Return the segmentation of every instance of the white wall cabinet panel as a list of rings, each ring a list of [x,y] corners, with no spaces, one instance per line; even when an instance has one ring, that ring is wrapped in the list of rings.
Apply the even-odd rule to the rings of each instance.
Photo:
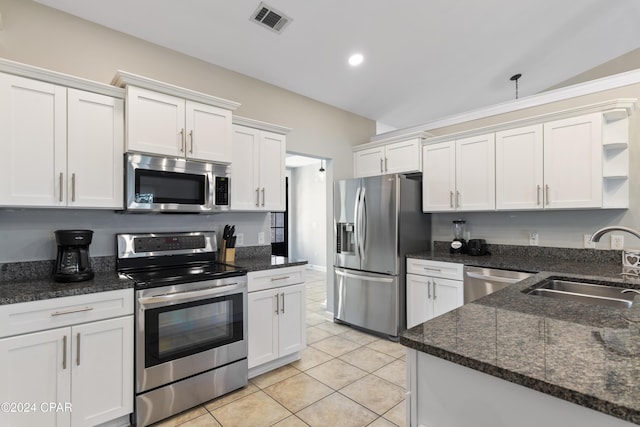
[[[543,174],[543,128],[542,124],[502,131],[496,133],[496,210],[534,210],[543,208],[543,191],[544,187]]]
[[[123,100],[112,97],[64,87],[10,75],[0,74],[0,131],[6,156],[5,165],[0,171],[0,204],[6,206],[49,207],[123,208],[123,178],[122,167],[124,117]]]
[[[544,123],[544,153],[545,207],[552,208],[596,208],[602,206],[602,113],[596,113],[588,115]]]
[[[68,124],[67,183],[68,206],[79,207],[123,208],[123,198],[124,108],[123,100],[68,88]]]
[[[160,155],[174,156],[206,161],[227,163],[231,161],[231,133],[232,111],[133,86],[127,86],[127,151],[134,151]]]
[[[0,73],[0,138],[3,150],[3,165],[0,169],[0,204],[7,206],[64,206],[66,202],[66,127],[66,88],[48,83]]]
[[[379,146],[354,151],[354,177],[360,177],[373,176],[385,174],[404,173],[419,172],[421,164],[421,138],[413,138],[405,141],[401,141]]]
[[[263,211],[285,211],[286,200],[285,195],[285,180],[286,136],[279,134],[239,125],[233,125],[232,169],[231,190],[231,210]]]
[[[456,173],[455,146],[455,141],[451,141],[435,144],[423,146],[423,212],[443,212],[455,210]]]
[[[495,133],[456,140],[456,205],[458,211],[483,211],[495,209]]]

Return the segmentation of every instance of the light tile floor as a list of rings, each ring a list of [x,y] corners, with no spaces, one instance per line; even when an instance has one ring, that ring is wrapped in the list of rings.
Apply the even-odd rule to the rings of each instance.
[[[307,347],[299,360],[283,367],[251,379],[248,386],[158,423],[154,427],[265,426],[309,426],[313,427],[354,426],[405,426],[405,350],[401,345],[333,322],[326,315],[326,274],[308,269],[306,273],[307,295]]]

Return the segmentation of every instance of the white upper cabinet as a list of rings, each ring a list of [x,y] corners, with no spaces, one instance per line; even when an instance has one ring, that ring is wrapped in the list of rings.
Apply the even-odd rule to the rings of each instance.
[[[360,177],[374,176],[384,174],[405,173],[420,172],[421,158],[421,144],[422,138],[412,138],[407,140],[389,143],[368,148],[358,148],[354,149],[354,177]]]
[[[231,133],[232,111],[133,86],[127,86],[127,151],[136,151],[154,154],[182,157],[213,162],[229,163],[231,159]]]
[[[3,142],[4,164],[0,171],[0,206],[110,208],[123,209],[123,161],[124,117],[123,100],[113,97],[7,74],[0,74],[0,138]]]
[[[126,150],[131,151],[219,163],[230,163],[232,159],[232,113],[240,104],[235,102],[119,70],[111,83],[126,88],[127,115]]]
[[[423,149],[423,212],[472,211],[494,210],[495,206],[495,145],[494,134],[487,134],[457,140],[425,145]]]
[[[496,208],[504,210],[534,210],[543,208],[543,191],[544,187],[543,174],[543,124],[536,125],[496,132]]]
[[[290,129],[237,117],[233,119],[243,124],[234,124],[233,129],[231,196],[230,204],[232,210],[241,211],[284,211],[286,207],[285,180],[286,170],[285,162],[286,154],[286,133]],[[262,126],[262,129],[251,126]]]
[[[544,191],[545,207],[552,208],[589,208],[602,206],[602,113],[595,113],[583,116],[549,122],[544,124],[544,176],[545,184]]]

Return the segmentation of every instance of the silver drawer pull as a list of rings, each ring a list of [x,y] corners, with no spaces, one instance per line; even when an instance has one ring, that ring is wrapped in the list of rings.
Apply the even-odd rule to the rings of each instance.
[[[424,267],[422,268],[426,270],[433,271],[442,272],[442,270],[440,269],[434,268]]]
[[[290,278],[290,276],[281,276],[283,277],[279,277],[271,278],[272,283],[274,281],[285,280]]]
[[[63,311],[58,311],[51,313],[51,316],[57,316],[82,312],[89,311],[93,310],[93,307],[83,307],[79,308],[71,309]]]

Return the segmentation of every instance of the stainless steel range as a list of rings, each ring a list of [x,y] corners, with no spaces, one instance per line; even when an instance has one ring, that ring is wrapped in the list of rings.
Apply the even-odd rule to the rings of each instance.
[[[247,286],[246,271],[216,262],[216,232],[181,232],[172,233],[117,234],[117,271],[135,281],[136,302],[135,321],[136,325],[135,340],[135,424],[145,426],[184,410],[246,385],[248,381],[247,348]]]

